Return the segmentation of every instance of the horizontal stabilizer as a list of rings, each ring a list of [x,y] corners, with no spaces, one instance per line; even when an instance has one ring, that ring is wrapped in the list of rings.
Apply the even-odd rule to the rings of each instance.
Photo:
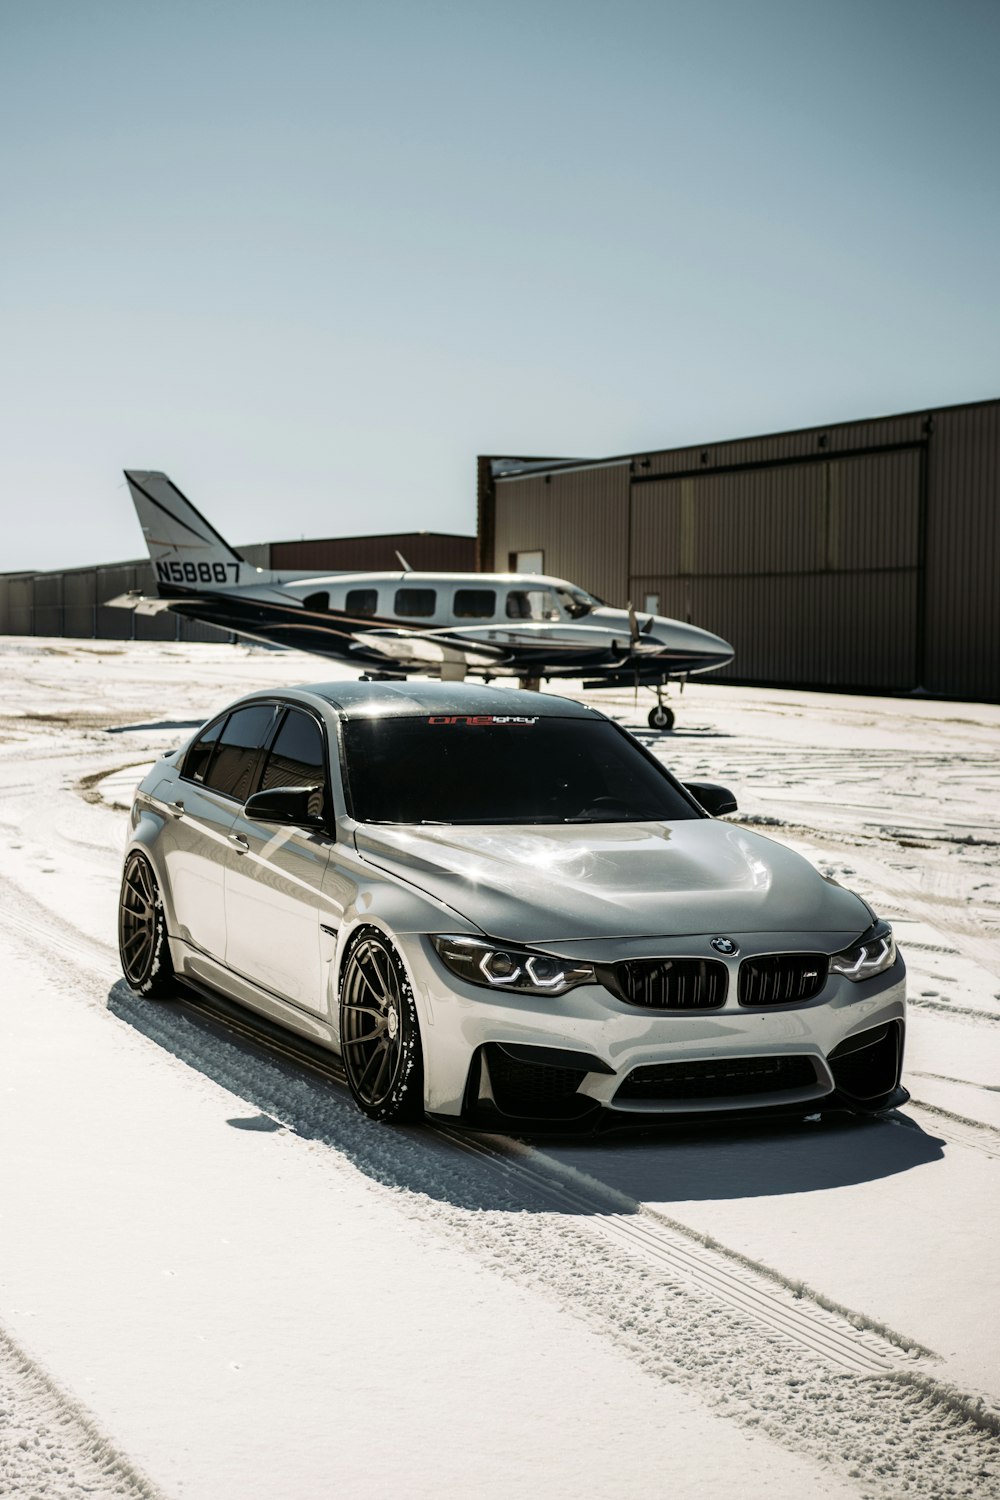
[[[144,595],[137,591],[130,591],[103,602],[106,607],[126,608],[142,615],[154,615],[170,609],[175,600]]]

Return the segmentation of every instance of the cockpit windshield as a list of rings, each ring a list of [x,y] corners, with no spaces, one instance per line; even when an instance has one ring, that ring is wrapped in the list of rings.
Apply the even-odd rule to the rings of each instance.
[[[601,601],[594,596],[577,587],[562,586],[555,589],[561,606],[569,616],[574,619],[581,618],[594,608],[600,605]]]
[[[506,612],[508,618],[538,621],[557,622],[565,615],[572,619],[580,619],[601,603],[599,599],[574,586],[562,585],[551,586],[540,585],[536,588],[523,588],[511,590],[507,595]]]

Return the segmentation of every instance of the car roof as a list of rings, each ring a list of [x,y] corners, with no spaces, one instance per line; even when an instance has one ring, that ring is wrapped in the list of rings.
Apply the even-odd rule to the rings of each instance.
[[[603,716],[600,711],[566,698],[525,690],[492,687],[479,683],[459,683],[431,680],[345,681],[301,685],[297,691],[322,699],[346,718],[377,716],[421,716],[442,714],[541,717],[590,719]]]

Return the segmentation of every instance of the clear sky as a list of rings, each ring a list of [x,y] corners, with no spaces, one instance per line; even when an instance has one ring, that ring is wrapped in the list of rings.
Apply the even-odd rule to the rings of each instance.
[[[143,552],[121,467],[163,468],[233,542],[414,529],[474,531],[476,453],[605,455],[992,397],[1000,394],[1000,4],[995,0],[487,0],[340,0],[0,0],[0,486],[4,519],[0,571],[100,562]]]

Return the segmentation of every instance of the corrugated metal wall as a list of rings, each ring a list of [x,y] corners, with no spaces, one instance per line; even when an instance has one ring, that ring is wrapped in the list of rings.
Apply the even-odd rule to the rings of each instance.
[[[631,597],[637,602],[658,593],[661,612],[691,620],[741,645],[729,675],[766,679],[778,660],[786,680],[903,689],[913,684],[916,660],[921,454],[910,450],[662,480],[634,486]]]
[[[148,559],[137,559],[107,566],[32,574],[0,575],[0,634],[151,640],[228,641],[231,633],[166,612],[140,616],[129,610],[107,607],[106,600],[134,589],[155,594],[155,584]],[[237,549],[246,562],[258,567],[286,568],[290,571],[376,570],[397,568],[396,547],[416,569],[466,572],[476,570],[476,538],[469,536],[423,532],[394,535],[245,545]]]
[[[581,467],[518,479],[499,471],[490,492],[480,471],[480,513],[495,536],[495,567],[506,566],[508,554],[544,545],[546,571],[583,583],[618,605],[659,595],[659,612],[698,623],[732,641],[738,655],[722,676],[746,681],[895,690],[1000,698],[1000,401],[627,457],[611,468]],[[601,558],[602,587],[583,576]],[[608,474],[616,475],[613,495],[599,502]],[[629,548],[609,544],[624,528]]]
[[[400,551],[415,571],[476,571],[476,538],[472,536],[426,532],[412,532],[401,534],[275,542],[270,545],[271,567],[301,571],[375,571],[396,569],[399,565],[396,550]]]
[[[106,600],[136,588],[149,592],[153,589],[152,571],[147,561],[139,560],[109,566],[49,573],[0,576],[0,634],[110,639],[229,641],[230,633],[167,613],[144,617],[126,609],[106,607]]]
[[[618,598],[629,567],[629,466],[627,461],[609,466],[499,481],[496,489],[503,501],[496,506],[495,571],[507,571],[512,552],[542,550],[545,573],[568,579],[610,601]]]
[[[926,538],[927,591],[925,687],[931,691],[961,695],[1000,697],[1000,401],[937,413],[928,446],[928,508]]]

